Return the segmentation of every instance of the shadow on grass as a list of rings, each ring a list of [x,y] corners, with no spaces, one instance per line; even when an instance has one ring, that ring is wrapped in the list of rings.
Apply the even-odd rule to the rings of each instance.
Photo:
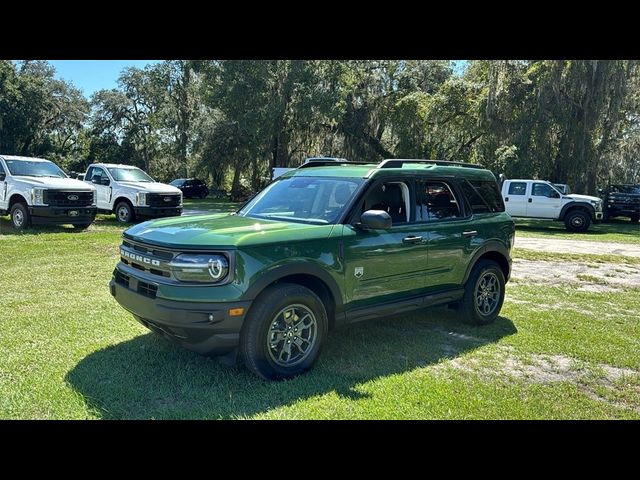
[[[595,238],[600,235],[613,234],[628,235],[633,238],[637,237],[640,226],[637,222],[621,219],[612,219],[605,223],[600,223],[592,224],[586,232],[578,233],[570,233],[577,238],[580,236],[591,236]],[[568,233],[563,222],[556,222],[548,220],[543,220],[529,219],[531,220],[516,219],[516,226],[517,230],[530,232],[542,235],[547,235],[552,236],[558,233]]]
[[[154,334],[147,334],[87,355],[66,377],[67,382],[82,395],[96,415],[106,419],[171,418],[232,418],[249,416],[332,392],[340,397],[356,400],[367,396],[357,386],[371,380],[428,366],[495,342],[518,331],[509,318],[499,317],[494,324],[482,327],[466,326],[457,321],[453,312],[440,308],[403,316],[359,324],[331,332],[319,360],[314,369],[302,376],[284,382],[268,382],[255,377],[243,367],[229,367],[221,364],[214,358],[203,357],[183,349]]]
[[[134,224],[128,224],[124,225],[117,222],[115,216],[99,214],[91,225],[88,230],[79,230],[74,228],[71,224],[65,225],[32,225],[24,231],[19,231],[14,229],[9,217],[0,217],[0,235],[26,236],[44,234],[65,233],[76,233],[89,232],[106,228],[124,230]]]

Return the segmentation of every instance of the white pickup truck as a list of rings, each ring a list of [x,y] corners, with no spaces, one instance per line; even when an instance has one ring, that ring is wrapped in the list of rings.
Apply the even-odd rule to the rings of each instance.
[[[0,155],[0,215],[10,214],[13,227],[17,230],[24,230],[32,224],[47,224],[52,225],[71,224],[78,229],[87,228],[94,220],[96,213],[96,188],[69,177],[54,163],[45,159],[5,155]]]
[[[507,213],[514,217],[558,220],[563,221],[567,230],[574,232],[583,232],[588,229],[592,221],[600,221],[603,217],[603,200],[597,197],[576,194],[564,195],[550,182],[539,180],[529,180],[516,179],[503,181],[502,194]]]
[[[118,222],[127,223],[134,221],[138,217],[159,217],[180,216],[183,210],[182,193],[179,189],[173,186],[157,182],[141,169],[129,165],[96,163],[89,166],[84,176],[84,182],[91,184],[97,189],[97,206],[99,211],[107,213],[114,213]]]

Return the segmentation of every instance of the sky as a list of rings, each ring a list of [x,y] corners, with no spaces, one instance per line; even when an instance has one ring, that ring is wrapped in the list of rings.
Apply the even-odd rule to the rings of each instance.
[[[117,88],[117,80],[122,70],[127,67],[137,67],[142,68],[146,65],[159,62],[159,60],[51,60],[48,62],[56,68],[56,77],[68,81],[81,90],[87,98],[97,91],[103,89]]]

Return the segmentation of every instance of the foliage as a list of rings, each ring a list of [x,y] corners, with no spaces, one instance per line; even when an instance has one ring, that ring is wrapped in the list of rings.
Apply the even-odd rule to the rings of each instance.
[[[118,89],[97,91],[88,103],[72,85],[54,78],[54,69],[44,61],[0,62],[0,152],[44,156],[59,162],[64,168],[81,170],[92,161],[127,163],[143,167],[161,181],[181,176],[198,176],[235,193],[248,189],[257,190],[269,180],[272,167],[297,166],[310,156],[333,156],[372,161],[390,157],[434,158],[479,163],[508,177],[532,177],[570,184],[575,192],[595,193],[596,187],[608,182],[640,182],[640,76],[637,61],[596,60],[470,61],[463,73],[455,73],[451,61],[357,60],[237,60],[209,61],[169,60],[140,69],[132,67],[121,72]]]

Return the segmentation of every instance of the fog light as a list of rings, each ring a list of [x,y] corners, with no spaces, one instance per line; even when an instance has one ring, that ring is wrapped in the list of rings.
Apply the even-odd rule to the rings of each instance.
[[[240,316],[244,314],[244,308],[240,307],[241,308],[235,308],[229,309],[228,313],[229,313],[230,316]]]

